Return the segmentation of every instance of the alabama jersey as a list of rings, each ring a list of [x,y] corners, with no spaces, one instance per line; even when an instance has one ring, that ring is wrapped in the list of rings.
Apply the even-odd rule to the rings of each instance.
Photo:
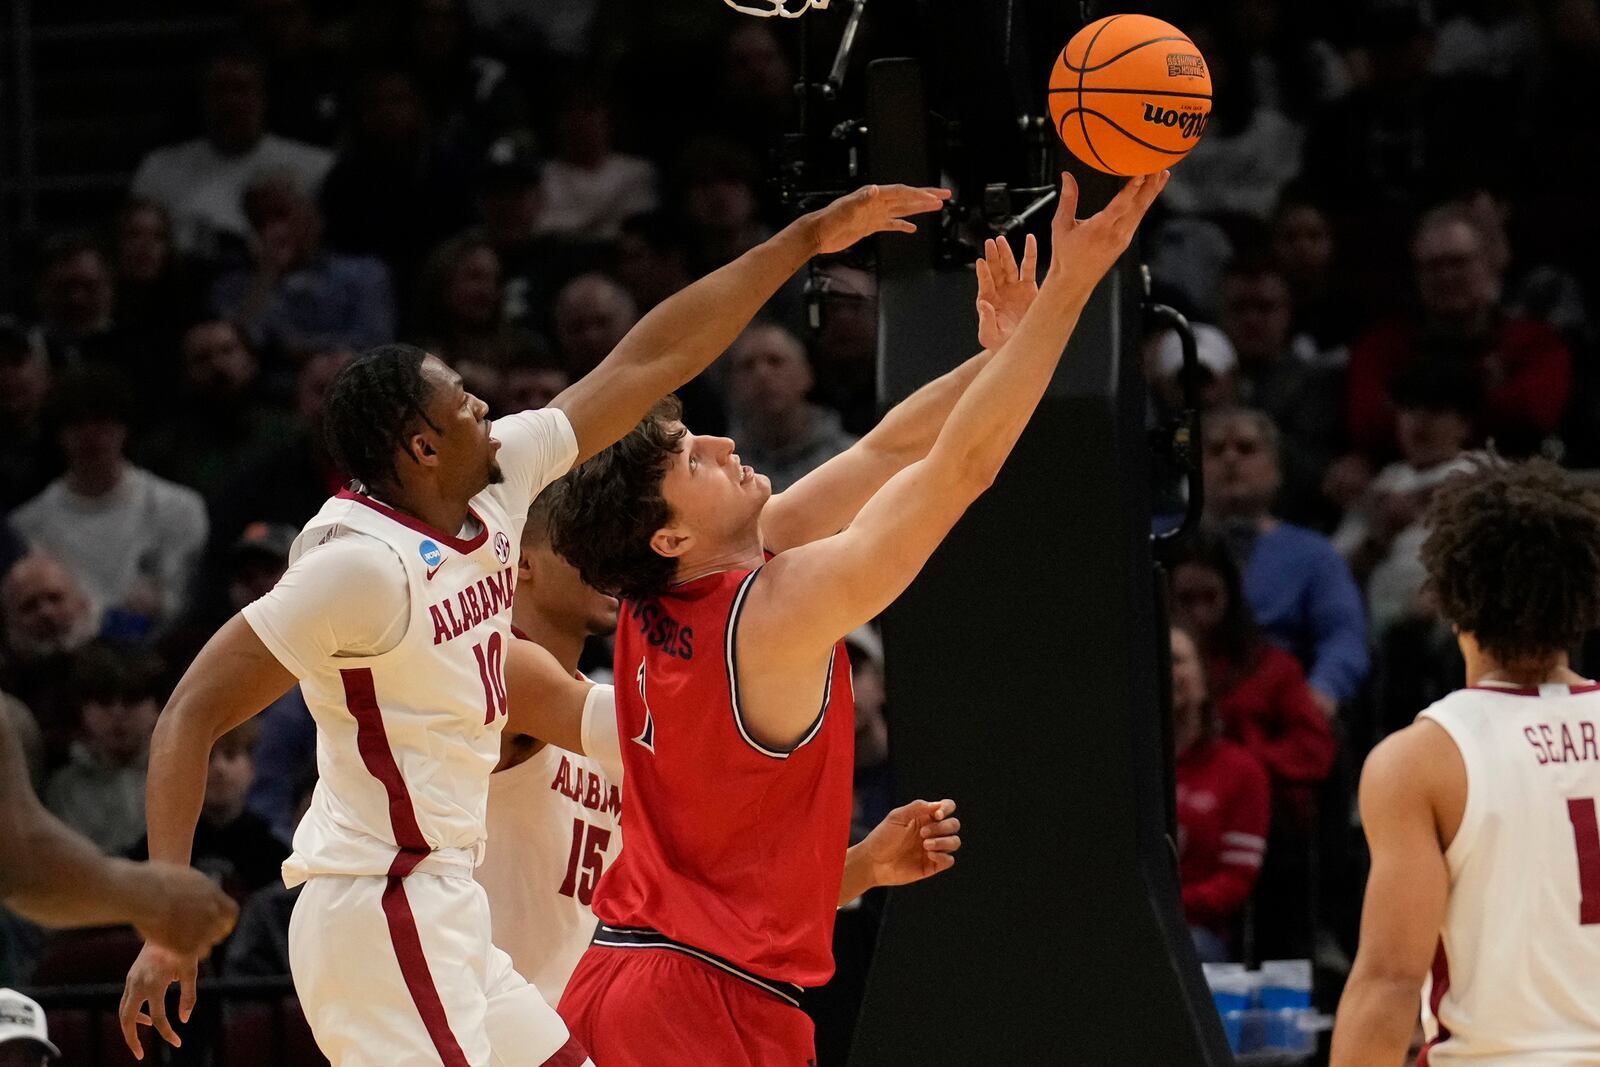
[[[454,534],[437,531],[369,496],[347,490],[330,499],[296,539],[284,579],[271,593],[244,609],[244,616],[270,651],[296,675],[317,726],[319,779],[309,811],[295,831],[293,853],[284,870],[291,885],[311,874],[387,874],[398,853],[477,850],[483,841],[488,778],[497,761],[505,710],[503,659],[510,626],[517,548],[531,497],[570,467],[577,451],[571,425],[557,408],[504,417],[493,426],[505,479],[471,499],[467,528]],[[307,588],[298,569],[314,573],[317,554],[336,545],[339,553],[370,557],[377,572],[403,580],[408,614],[396,644],[372,655],[320,648],[300,606],[326,595],[323,588]]]
[[[746,595],[761,571],[718,572],[672,588],[657,598],[624,604],[615,648],[617,723],[626,776],[626,846],[603,879],[593,907],[601,922],[594,943],[614,947],[658,947],[669,940],[678,950],[702,952],[769,982],[808,986],[824,984],[833,972],[831,936],[849,833],[854,746],[854,715],[847,656],[841,641],[818,684],[819,705],[816,720],[792,752],[766,749],[747,732],[739,700],[737,622]]]
[[[518,972],[537,986],[549,1005],[557,1004],[571,974],[589,944],[597,924],[591,905],[599,880],[621,850],[622,766],[617,746],[612,686],[595,686],[585,709],[584,747],[588,755],[578,755],[547,744],[524,761],[491,775],[489,792],[487,852],[476,876],[489,897],[494,943],[509,954]]]
[[[1423,1020],[1428,1043],[1418,1067],[1485,1062],[1525,1065],[1600,1065],[1600,1001],[1593,988],[1600,971],[1600,831],[1595,814],[1600,792],[1600,686],[1547,685],[1534,690],[1491,686],[1453,692],[1421,714],[1444,729],[1459,749],[1467,775],[1467,798],[1460,826],[1445,855],[1450,879],[1449,901],[1432,972],[1423,993]]]

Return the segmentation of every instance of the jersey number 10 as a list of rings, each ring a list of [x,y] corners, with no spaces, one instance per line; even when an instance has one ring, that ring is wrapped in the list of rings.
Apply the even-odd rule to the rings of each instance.
[[[1597,822],[1596,801],[1592,798],[1572,798],[1567,801],[1568,814],[1572,825],[1577,852],[1580,889],[1580,925],[1600,925],[1600,826]]]
[[[507,695],[503,664],[503,643],[502,636],[498,631],[491,634],[487,643],[473,646],[486,696],[486,712],[485,725],[492,725],[497,716],[507,715]]]

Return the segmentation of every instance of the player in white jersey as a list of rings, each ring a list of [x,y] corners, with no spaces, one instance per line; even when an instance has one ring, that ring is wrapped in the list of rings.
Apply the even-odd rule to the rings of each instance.
[[[213,741],[300,683],[317,724],[320,781],[284,872],[289,884],[305,881],[291,928],[291,961],[300,1000],[320,1047],[337,1067],[576,1065],[587,1059],[531,987],[491,943],[487,903],[471,873],[483,850],[485,801],[507,709],[504,669],[518,543],[528,506],[543,485],[622,436],[659,398],[706,367],[809,256],[842,249],[873,233],[914,229],[902,216],[938,209],[945,193],[889,186],[865,188],[811,215],[654,308],[600,365],[542,410],[489,421],[486,407],[443,362],[408,346],[385,346],[350,364],[330,391],[326,421],[333,451],[357,481],[306,525],[279,586],[220,629],[184,674],[158,724],[151,750],[147,804],[151,858],[187,864]],[[163,1002],[171,982],[181,983],[180,1020],[193,1009],[198,958],[148,941],[129,974],[120,1013],[125,1037],[138,1056],[137,1024],[148,1024],[177,1045]]]
[[[576,569],[551,550],[547,525],[549,496],[563,487],[554,484],[533,503],[524,529],[512,615],[513,634],[527,639],[510,645],[507,656],[509,715],[501,743],[501,761],[490,781],[488,813],[489,848],[476,874],[489,899],[495,945],[508,953],[517,971],[536,985],[548,1003],[555,1005],[593,936],[597,921],[589,904],[600,878],[622,847],[621,805],[622,764],[612,686],[592,684],[577,673],[577,665],[587,636],[612,634],[618,621],[618,602],[584,584]],[[862,842],[848,850],[840,906],[873,887],[906,884],[949,869],[961,844],[954,801],[918,801],[893,810]]]
[[[1467,688],[1447,696],[1372,751],[1362,775],[1361,811],[1372,859],[1358,952],[1338,1013],[1331,1061],[1334,1067],[1394,1067],[1404,1062],[1420,1008],[1426,1043],[1417,1067],[1470,1063],[1546,1067],[1600,1066],[1600,833],[1595,818],[1600,789],[1600,687],[1571,670],[1567,652],[1600,622],[1600,493],[1577,486],[1552,464],[1536,461],[1518,466],[1485,465],[1451,480],[1433,498],[1423,556],[1438,609],[1456,630],[1466,666]]]

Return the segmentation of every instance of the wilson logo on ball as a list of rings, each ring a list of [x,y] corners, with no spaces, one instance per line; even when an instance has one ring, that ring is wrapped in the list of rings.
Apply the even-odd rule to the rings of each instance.
[[[1144,103],[1143,120],[1149,124],[1170,128],[1177,128],[1184,139],[1198,138],[1204,132],[1209,116],[1207,112],[1168,109],[1148,103]]]
[[[1193,54],[1169,53],[1166,57],[1168,77],[1206,77],[1206,72],[1204,62],[1201,56]]]

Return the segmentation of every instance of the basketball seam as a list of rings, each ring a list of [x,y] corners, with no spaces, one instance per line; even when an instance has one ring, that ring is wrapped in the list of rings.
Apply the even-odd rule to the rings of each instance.
[[[1104,22],[1086,46],[1083,58],[1086,67],[1080,68],[1073,68],[1068,64],[1069,69],[1076,69],[1079,75],[1077,88],[1078,104],[1077,109],[1080,113],[1080,127],[1086,145],[1105,171],[1121,175],[1120,171],[1112,167],[1101,157],[1088,134],[1086,122],[1082,116],[1083,110],[1083,86],[1084,76],[1088,69],[1087,65],[1092,53],[1092,50],[1100,35],[1122,16],[1112,16]],[[1070,109],[1067,114],[1072,114]]]
[[[1099,64],[1092,66],[1076,67],[1066,62],[1064,53],[1062,59],[1066,68],[1081,74],[1098,71],[1116,62],[1137,50],[1153,44],[1165,42],[1183,42],[1192,45],[1192,41],[1182,36],[1168,36],[1152,38],[1129,47],[1120,53]],[[1090,55],[1087,48],[1084,57],[1086,63]],[[1103,26],[1101,31],[1097,31],[1096,39],[1105,28]],[[1113,21],[1122,16],[1113,16]]]
[[[1075,113],[1080,113],[1080,123],[1083,123],[1082,115],[1091,114],[1104,121],[1128,139],[1150,150],[1170,155],[1182,156],[1187,154],[1192,148],[1176,149],[1166,149],[1143,140],[1122,127],[1108,116],[1101,112],[1087,108],[1079,107],[1070,109],[1064,113],[1063,118]]]
[[[1167,96],[1212,101],[1211,93],[1194,93],[1154,89],[1134,88],[1100,88],[1092,87],[1085,90],[1076,90],[1072,88],[1062,88],[1052,87],[1047,90],[1049,94],[1077,92],[1081,93],[1142,94],[1153,96]]]

